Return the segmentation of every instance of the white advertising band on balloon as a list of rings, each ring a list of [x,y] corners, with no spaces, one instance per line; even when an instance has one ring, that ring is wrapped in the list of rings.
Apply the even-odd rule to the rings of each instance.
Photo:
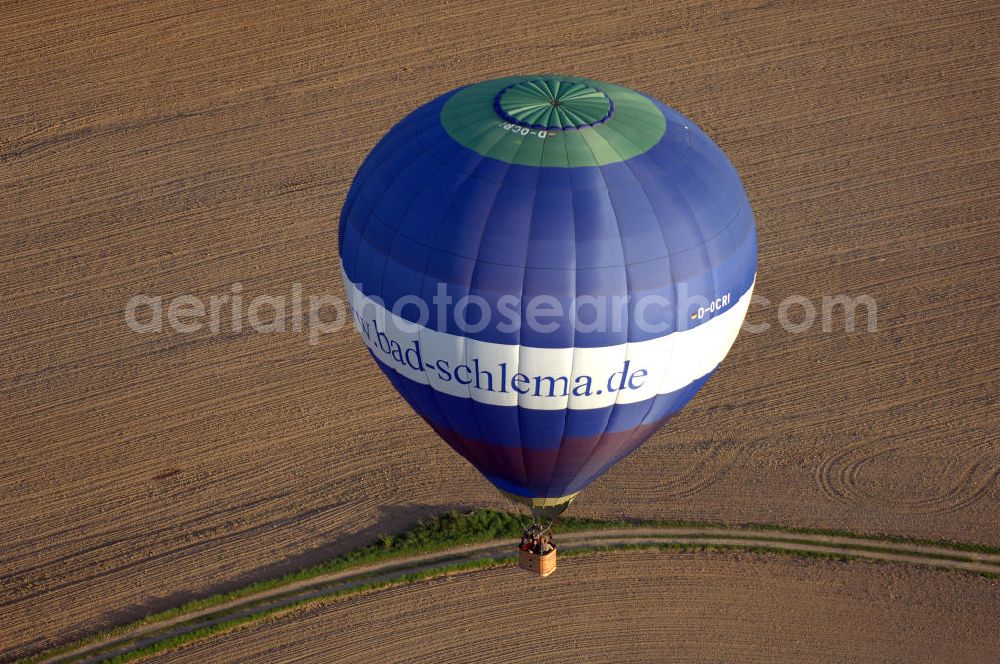
[[[754,284],[726,311],[695,327],[649,340],[603,347],[545,348],[493,343],[437,331],[399,317],[362,293],[359,287],[345,276],[344,282],[352,315],[360,336],[376,358],[408,379],[449,395],[471,399],[486,404],[544,410],[604,408],[616,404],[634,403],[679,390],[711,372],[721,362],[736,339],[749,306]]]

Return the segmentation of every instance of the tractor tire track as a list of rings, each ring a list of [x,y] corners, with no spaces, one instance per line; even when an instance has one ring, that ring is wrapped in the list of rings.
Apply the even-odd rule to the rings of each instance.
[[[141,649],[234,620],[272,614],[305,602],[331,598],[343,592],[372,584],[390,584],[403,581],[411,575],[439,571],[444,575],[450,566],[483,561],[501,562],[510,559],[516,550],[510,541],[494,540],[435,552],[395,559],[301,580],[157,622],[137,626],[133,629],[56,655],[31,660],[48,663],[97,662],[113,657],[127,655]],[[1000,575],[1000,554],[964,550],[937,545],[834,535],[804,534],[753,528],[635,528],[598,530],[570,533],[557,537],[563,554],[627,547],[669,545],[749,549],[846,557],[987,575]]]

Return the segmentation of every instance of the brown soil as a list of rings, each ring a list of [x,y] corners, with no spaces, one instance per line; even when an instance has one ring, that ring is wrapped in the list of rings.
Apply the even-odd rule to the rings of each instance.
[[[532,661],[532,653],[548,662],[807,662],[830,661],[859,662],[996,661],[1000,654],[1000,632],[995,619],[1000,587],[996,580],[881,564],[837,563],[748,554],[677,554],[636,552],[575,557],[544,582],[511,568],[464,574],[317,606],[216,637],[152,659],[161,662],[308,661],[373,662],[479,661],[486,662]]]
[[[376,563],[289,582],[195,610],[183,611],[158,620],[150,619],[92,639],[43,660],[46,664],[66,661],[97,662],[196,637],[235,620],[249,621],[276,616],[304,603],[324,601],[371,584],[389,585],[407,582],[414,574],[440,575],[447,566],[475,564],[478,568],[488,561],[501,562],[510,560],[514,550],[509,540],[494,540],[401,558],[395,558]],[[832,558],[904,563],[933,569],[971,572],[994,579],[1000,577],[1000,554],[969,551],[911,542],[876,541],[845,536],[797,534],[772,529],[658,527],[595,530],[559,535],[559,558],[566,564],[576,564],[575,554],[640,547],[686,546],[697,558],[697,547],[727,548]],[[552,558],[550,574],[555,571],[556,560]]]
[[[579,9],[540,14],[538,3],[509,3],[501,12],[408,3],[344,3],[336,7],[274,2],[104,4],[85,1],[6,6],[0,56],[0,210],[2,358],[0,362],[0,654],[18,655],[199,596],[328,557],[449,506],[504,506],[492,489],[406,409],[346,328],[310,347],[306,333],[134,334],[124,323],[123,306],[132,295],[223,294],[240,281],[246,302],[258,294],[287,294],[298,281],[306,294],[339,293],[335,221],[351,176],[380,134],[418,103],[467,81],[514,72],[552,70],[614,80],[660,97],[700,123],[727,151],[742,174],[757,214],[761,249],[759,290],[773,305],[752,308],[751,321],[772,323],[769,332],[743,335],[717,376],[671,425],[580,497],[576,514],[788,523],[1000,544],[1000,439],[1000,324],[995,286],[1000,257],[997,198],[998,13],[994,2],[902,3],[702,4],[666,12],[658,4],[582,3]],[[777,302],[796,293],[814,301],[838,293],[872,296],[878,303],[878,332],[811,331],[792,335],[775,324]]]

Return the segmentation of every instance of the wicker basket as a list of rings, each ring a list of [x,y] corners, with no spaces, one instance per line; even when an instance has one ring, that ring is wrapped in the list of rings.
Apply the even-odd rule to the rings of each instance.
[[[543,577],[546,577],[555,571],[557,563],[557,552],[554,547],[553,550],[543,555],[531,553],[527,551],[519,550],[519,567],[527,571],[538,574]]]

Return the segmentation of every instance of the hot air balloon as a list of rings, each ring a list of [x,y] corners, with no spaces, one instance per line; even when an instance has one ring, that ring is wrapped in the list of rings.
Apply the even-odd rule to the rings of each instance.
[[[399,393],[438,435],[506,496],[531,508],[535,522],[549,522],[585,487],[634,450],[686,404],[706,382],[732,346],[748,308],[756,276],[755,220],[739,176],[720,148],[690,120],[655,99],[619,85],[573,76],[541,75],[488,80],[453,90],[419,107],[391,129],[364,160],[346,196],[339,227],[339,248],[344,282],[355,324],[377,365]]]

